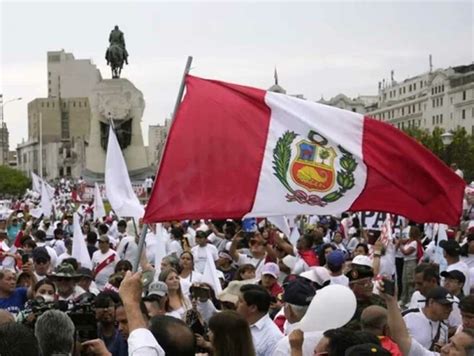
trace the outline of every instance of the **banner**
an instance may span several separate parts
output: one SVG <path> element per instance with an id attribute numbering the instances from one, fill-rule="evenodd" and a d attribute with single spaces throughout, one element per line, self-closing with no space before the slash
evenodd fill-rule
<path id="1" fill-rule="evenodd" d="M 359 215 L 360 224 L 364 229 L 373 230 L 381 230 L 383 225 L 386 220 L 388 213 L 378 212 L 360 212 Z M 401 216 L 392 214 L 393 228 L 400 228 L 403 224 L 404 218 Z"/>

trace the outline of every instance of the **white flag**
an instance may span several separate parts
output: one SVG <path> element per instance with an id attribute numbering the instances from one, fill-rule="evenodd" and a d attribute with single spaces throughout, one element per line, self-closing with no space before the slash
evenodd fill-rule
<path id="1" fill-rule="evenodd" d="M 436 245 L 435 250 L 434 262 L 439 265 L 439 269 L 440 273 L 445 271 L 447 267 L 447 262 L 445 258 L 444 259 L 443 249 L 439 246 L 440 242 L 444 240 L 448 240 L 447 235 L 447 225 L 443 224 L 439 224 L 438 226 L 437 241 Z M 435 228 L 436 230 L 436 225 Z"/>
<path id="2" fill-rule="evenodd" d="M 53 196 L 50 196 L 45 182 L 43 181 L 42 180 L 41 189 L 41 199 L 40 203 L 42 214 L 44 214 L 44 217 L 50 217 L 52 213 L 53 203 Z"/>
<path id="3" fill-rule="evenodd" d="M 214 260 L 211 253 L 209 249 L 206 249 L 207 254 L 207 258 L 205 267 L 203 273 L 202 282 L 210 284 L 213 288 L 216 295 L 219 295 L 222 291 L 222 289 L 219 278 L 218 279 L 217 271 Z"/>
<path id="4" fill-rule="evenodd" d="M 37 193 L 41 194 L 42 189 L 41 186 L 42 185 L 41 183 L 42 181 L 40 177 L 33 172 L 31 172 L 32 183 L 32 187 L 33 191 L 37 192 Z"/>
<path id="5" fill-rule="evenodd" d="M 296 244 L 298 240 L 300 237 L 299 229 L 296 227 L 294 227 L 289 238 L 290 241 L 293 246 L 296 246 Z"/>
<path id="6" fill-rule="evenodd" d="M 290 228 L 286 216 L 273 216 L 271 217 L 267 217 L 267 220 L 272 224 L 276 226 L 280 231 L 284 233 L 286 237 L 290 238 Z"/>
<path id="7" fill-rule="evenodd" d="M 91 260 L 81 228 L 80 223 L 80 219 L 77 212 L 73 214 L 73 238 L 72 253 L 72 257 L 76 259 L 81 265 L 81 266 L 92 270 L 92 264 Z"/>
<path id="8" fill-rule="evenodd" d="M 103 202 L 98 184 L 96 183 L 95 182 L 94 201 L 93 206 L 94 222 L 98 219 L 102 218 L 107 215 L 106 214 L 105 208 Z"/>
<path id="9" fill-rule="evenodd" d="M 157 240 L 155 247 L 155 256 L 154 265 L 158 275 L 161 270 L 161 262 L 163 258 L 167 255 L 166 252 L 166 240 L 164 232 L 164 228 L 162 224 L 158 223 L 159 224 L 156 224 L 155 236 Z"/>
<path id="10" fill-rule="evenodd" d="M 119 144 L 112 127 L 110 125 L 106 158 L 105 179 L 106 195 L 113 209 L 118 216 L 123 217 L 133 217 L 137 219 L 142 217 L 144 214 L 144 210 L 133 190 L 128 173 L 127 167 Z"/>

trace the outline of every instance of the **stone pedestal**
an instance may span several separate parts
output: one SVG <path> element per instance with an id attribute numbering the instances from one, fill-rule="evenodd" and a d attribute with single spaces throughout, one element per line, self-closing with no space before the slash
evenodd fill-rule
<path id="1" fill-rule="evenodd" d="M 86 165 L 84 175 L 89 180 L 99 181 L 104 179 L 106 152 L 101 142 L 101 123 L 109 125 L 112 118 L 117 128 L 123 123 L 132 119 L 131 128 L 131 137 L 130 144 L 122 150 L 128 169 L 131 180 L 141 180 L 154 173 L 148 164 L 147 155 L 143 140 L 140 124 L 145 106 L 145 102 L 143 98 L 143 94 L 127 79 L 107 79 L 99 82 L 91 92 L 89 99 L 91 114 L 90 132 L 88 145 L 86 149 Z"/>

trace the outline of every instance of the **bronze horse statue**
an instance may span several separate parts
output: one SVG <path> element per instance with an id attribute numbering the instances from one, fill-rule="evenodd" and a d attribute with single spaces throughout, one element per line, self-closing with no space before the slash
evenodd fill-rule
<path id="1" fill-rule="evenodd" d="M 107 65 L 111 65 L 112 78 L 120 78 L 121 71 L 125 60 L 125 55 L 124 51 L 121 46 L 115 43 L 112 43 L 107 50 L 105 58 L 107 61 Z"/>

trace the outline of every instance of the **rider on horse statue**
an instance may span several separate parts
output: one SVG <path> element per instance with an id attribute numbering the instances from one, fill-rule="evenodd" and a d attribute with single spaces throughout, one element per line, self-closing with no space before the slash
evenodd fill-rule
<path id="1" fill-rule="evenodd" d="M 109 45 L 111 46 L 115 44 L 119 46 L 120 46 L 123 51 L 124 55 L 124 61 L 128 66 L 128 51 L 127 53 L 123 32 L 119 29 L 120 28 L 116 25 L 109 35 Z M 108 50 L 107 48 L 106 58 L 108 61 L 109 55 L 108 57 L 110 46 Z"/>

